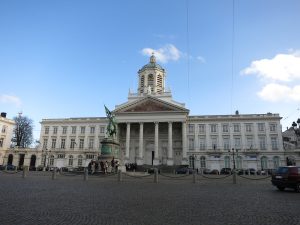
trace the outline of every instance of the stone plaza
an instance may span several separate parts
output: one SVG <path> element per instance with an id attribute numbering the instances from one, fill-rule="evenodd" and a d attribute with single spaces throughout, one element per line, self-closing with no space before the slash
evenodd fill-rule
<path id="1" fill-rule="evenodd" d="M 170 224 L 233 225 L 251 225 L 255 224 L 272 225 L 300 225 L 299 209 L 300 205 L 300 195 L 292 190 L 281 192 L 271 185 L 270 178 L 263 179 L 259 176 L 248 176 L 246 180 L 238 175 L 237 183 L 233 184 L 232 175 L 226 178 L 216 175 L 208 175 L 209 179 L 196 174 L 196 183 L 193 183 L 193 175 L 185 176 L 173 175 L 165 176 L 159 175 L 158 183 L 153 182 L 154 175 L 137 178 L 131 173 L 134 177 L 123 174 L 123 180 L 119 183 L 117 175 L 111 176 L 89 176 L 85 182 L 82 175 L 75 176 L 57 175 L 56 179 L 52 180 L 50 172 L 29 172 L 26 177 L 22 179 L 22 173 L 8 174 L 0 170 L 0 200 L 1 204 L 0 225 L 17 224 L 27 225 L 32 224 L 119 224 L 138 225 L 147 224 L 151 225 L 160 224 Z"/>

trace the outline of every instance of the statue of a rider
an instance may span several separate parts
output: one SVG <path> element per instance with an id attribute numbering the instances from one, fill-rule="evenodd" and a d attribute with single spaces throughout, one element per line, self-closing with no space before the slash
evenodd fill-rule
<path id="1" fill-rule="evenodd" d="M 107 136 L 112 138 L 116 135 L 117 129 L 115 118 L 115 117 L 108 108 L 104 105 L 107 117 L 109 121 L 108 124 L 106 132 Z"/>

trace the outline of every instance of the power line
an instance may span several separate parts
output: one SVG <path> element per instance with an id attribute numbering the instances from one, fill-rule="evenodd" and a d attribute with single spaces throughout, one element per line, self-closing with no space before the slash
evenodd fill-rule
<path id="1" fill-rule="evenodd" d="M 189 82 L 190 76 L 190 51 L 189 34 L 189 0 L 186 0 L 186 40 L 187 56 L 187 69 L 188 85 L 188 100 L 190 103 L 190 80 Z"/>

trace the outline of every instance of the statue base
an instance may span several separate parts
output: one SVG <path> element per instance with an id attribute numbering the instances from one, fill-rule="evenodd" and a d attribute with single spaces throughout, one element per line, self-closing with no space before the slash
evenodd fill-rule
<path id="1" fill-rule="evenodd" d="M 114 159 L 115 163 L 117 160 L 119 163 L 119 165 L 121 165 L 120 158 L 120 144 L 115 139 L 111 138 L 104 138 L 101 142 L 101 154 L 98 158 L 98 161 L 103 162 L 107 161 L 109 163 Z"/>

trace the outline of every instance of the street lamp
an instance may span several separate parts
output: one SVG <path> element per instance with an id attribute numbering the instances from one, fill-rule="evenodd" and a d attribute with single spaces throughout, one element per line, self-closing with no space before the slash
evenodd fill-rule
<path id="1" fill-rule="evenodd" d="M 195 159 L 196 157 L 193 153 L 192 158 L 193 161 L 192 162 L 193 170 L 195 170 Z"/>
<path id="2" fill-rule="evenodd" d="M 233 166 L 234 172 L 236 170 L 235 157 L 235 153 L 237 155 L 238 154 L 238 150 L 233 148 L 230 150 L 227 151 L 232 154 L 233 160 Z"/>

